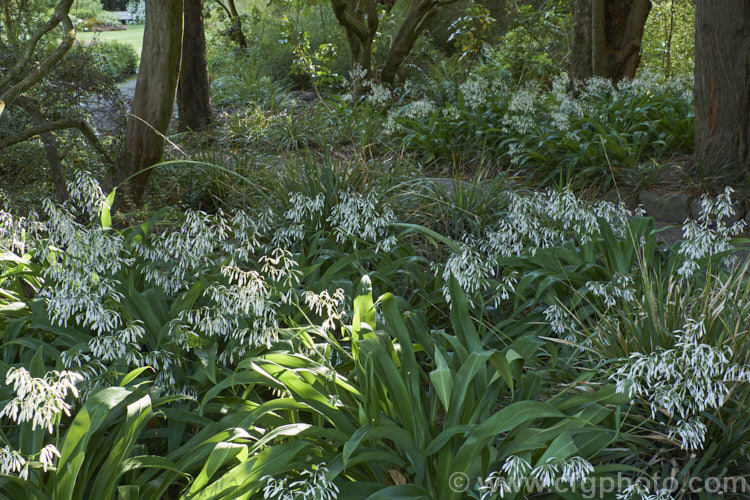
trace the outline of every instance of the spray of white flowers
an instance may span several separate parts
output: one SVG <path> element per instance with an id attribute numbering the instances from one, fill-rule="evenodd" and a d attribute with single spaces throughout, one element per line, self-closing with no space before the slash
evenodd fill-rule
<path id="1" fill-rule="evenodd" d="M 79 393 L 76 385 L 84 378 L 80 374 L 69 371 L 51 371 L 46 373 L 44 377 L 34 377 L 24 368 L 10 367 L 6 375 L 6 385 L 12 385 L 15 395 L 0 411 L 0 417 L 6 417 L 18 424 L 31 421 L 32 429 L 40 427 L 52 434 L 62 412 L 70 416 L 71 405 L 66 400 L 69 393 L 77 398 Z M 25 457 L 18 451 L 6 446 L 0 449 L 0 475 L 17 475 L 22 478 L 27 478 L 31 457 Z M 37 455 L 45 472 L 50 468 L 54 468 L 54 457 L 60 457 L 60 453 L 53 444 L 47 444 Z"/>
<path id="2" fill-rule="evenodd" d="M 619 273 L 615 273 L 610 281 L 604 282 L 598 282 L 590 281 L 586 283 L 586 286 L 593 295 L 602 299 L 607 308 L 614 306 L 618 302 L 635 302 L 635 289 L 633 286 L 633 277 Z"/>
<path id="3" fill-rule="evenodd" d="M 339 493 L 339 487 L 325 477 L 328 470 L 324 463 L 320 463 L 314 471 L 302 471 L 298 480 L 292 481 L 288 478 L 278 479 L 268 476 L 261 478 L 261 482 L 267 483 L 263 489 L 263 498 L 270 500 L 337 500 Z"/>
<path id="4" fill-rule="evenodd" d="M 707 256 L 733 249 L 730 240 L 742 232 L 746 226 L 745 220 L 741 219 L 729 223 L 736 213 L 731 198 L 734 189 L 728 187 L 714 200 L 704 194 L 700 200 L 700 211 L 698 220 L 688 219 L 683 225 L 683 232 L 684 240 L 679 249 L 679 253 L 685 260 L 678 271 L 679 275 L 686 277 L 693 275 L 699 268 L 698 260 Z M 731 263 L 731 258 L 725 259 L 725 263 Z"/>
<path id="5" fill-rule="evenodd" d="M 338 288 L 332 296 L 325 290 L 318 294 L 308 290 L 304 292 L 305 304 L 319 316 L 326 318 L 321 326 L 325 329 L 333 329 L 336 321 L 341 319 L 342 315 L 340 309 L 344 302 L 345 298 L 343 289 Z"/>
<path id="6" fill-rule="evenodd" d="M 538 487 L 545 489 L 555 486 L 556 482 L 561 481 L 571 486 L 584 483 L 594 470 L 593 465 L 583 458 L 578 456 L 574 456 L 567 459 L 550 458 L 544 463 L 532 468 L 531 464 L 525 459 L 515 455 L 511 455 L 505 460 L 500 470 L 492 472 L 480 482 L 479 490 L 481 494 L 480 500 L 486 500 L 496 495 L 503 499 L 507 495 L 512 496 L 528 487 Z"/>
<path id="7" fill-rule="evenodd" d="M 574 237 L 585 243 L 593 240 L 600 235 L 599 220 L 603 219 L 618 237 L 624 235 L 626 224 L 634 214 L 623 205 L 603 201 L 592 203 L 579 199 L 569 190 L 557 191 L 550 190 L 543 192 L 524 194 L 512 191 L 507 194 L 508 202 L 507 210 L 500 216 L 496 225 L 485 230 L 484 238 L 479 241 L 469 238 L 458 244 L 458 251 L 452 252 L 445 265 L 443 275 L 445 282 L 443 293 L 449 299 L 447 281 L 450 275 L 454 276 L 467 295 L 480 291 L 492 293 L 495 301 L 507 299 L 514 290 L 517 277 L 513 272 L 502 273 L 497 269 L 496 260 L 506 257 L 520 255 L 526 252 L 533 254 L 537 249 L 551 247 Z M 611 293 L 628 298 L 632 298 L 631 277 L 618 274 L 612 284 L 591 285 L 603 293 L 611 289 Z"/>
<path id="8" fill-rule="evenodd" d="M 688 450 L 702 449 L 705 438 L 706 427 L 700 420 L 701 412 L 721 407 L 730 393 L 730 384 L 750 381 L 750 368 L 730 363 L 732 352 L 729 348 L 722 349 L 702 342 L 705 336 L 705 328 L 702 320 L 688 320 L 682 330 L 674 331 L 675 347 L 670 349 L 659 349 L 652 354 L 633 353 L 617 370 L 611 377 L 616 383 L 616 391 L 627 394 L 632 398 L 637 397 L 648 403 L 653 418 L 662 410 L 677 422 L 669 427 L 669 436 L 680 440 L 681 448 Z"/>

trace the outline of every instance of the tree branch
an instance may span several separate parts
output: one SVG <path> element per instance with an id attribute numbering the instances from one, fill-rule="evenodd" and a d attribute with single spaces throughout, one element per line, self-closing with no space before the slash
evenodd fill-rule
<path id="1" fill-rule="evenodd" d="M 74 44 L 75 38 L 75 29 L 68 14 L 74 0 L 60 0 L 55 9 L 54 17 L 46 24 L 44 29 L 51 25 L 49 30 L 35 34 L 36 41 L 32 43 L 31 52 L 40 38 L 46 33 L 60 23 L 62 24 L 66 34 L 64 39 L 53 52 L 33 71 L 22 80 L 0 94 L 0 100 L 4 101 L 6 105 L 10 105 L 16 97 L 37 83 L 49 73 L 54 67 L 61 60 Z M 4 82 L 9 79 L 7 77 L 2 80 Z M 24 67 L 27 61 L 22 61 Z M 15 66 L 11 73 L 16 70 Z"/>
<path id="2" fill-rule="evenodd" d="M 221 6 L 230 17 L 232 16 L 232 14 L 228 7 L 220 0 L 215 0 L 217 4 Z"/>
<path id="3" fill-rule="evenodd" d="M 35 136 L 55 131 L 73 128 L 79 129 L 88 142 L 106 159 L 109 164 L 113 162 L 104 148 L 91 127 L 85 120 L 69 118 L 45 123 L 41 125 L 26 129 L 13 135 L 0 139 L 0 150 L 24 141 Z"/>
<path id="4" fill-rule="evenodd" d="M 56 16 L 54 16 L 33 35 L 29 41 L 26 52 L 23 56 L 9 71 L 0 81 L 0 89 L 4 88 L 14 80 L 23 70 L 31 59 L 35 51 L 39 41 L 43 36 L 55 28 L 60 22 Z"/>
<path id="5" fill-rule="evenodd" d="M 347 7 L 349 3 L 345 0 L 331 0 L 332 6 L 336 17 L 340 24 L 353 33 L 360 39 L 369 39 L 369 31 L 362 21 L 356 18 Z"/>
<path id="6" fill-rule="evenodd" d="M 70 198 L 64 178 L 62 161 L 61 160 L 56 139 L 54 135 L 50 132 L 45 132 L 40 135 L 52 176 L 52 181 L 60 201 L 65 202 Z M 29 113 L 34 126 L 43 126 L 46 122 L 43 114 L 37 103 L 30 99 L 20 95 L 16 102 L 20 106 Z"/>

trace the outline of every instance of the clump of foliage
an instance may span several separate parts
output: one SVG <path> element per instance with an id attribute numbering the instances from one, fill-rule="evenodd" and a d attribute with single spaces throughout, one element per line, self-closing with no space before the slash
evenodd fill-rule
<path id="1" fill-rule="evenodd" d="M 68 55 L 74 68 L 78 63 L 74 60 L 77 58 L 86 58 L 92 63 L 101 79 L 117 82 L 123 81 L 135 75 L 138 68 L 138 55 L 132 45 L 115 41 L 98 41 L 88 47 L 78 46 L 74 47 Z M 88 54 L 79 56 L 79 52 L 85 52 Z"/>
<path id="2" fill-rule="evenodd" d="M 633 215 L 620 205 L 584 202 L 569 192 L 526 193 L 498 188 L 489 223 L 460 238 L 445 234 L 450 227 L 419 217 L 433 192 L 389 176 L 311 164 L 272 184 L 279 187 L 250 212 L 158 214 L 140 225 L 120 230 L 111 227 L 114 192 L 106 197 L 88 175 L 79 175 L 69 187 L 74 202 L 63 206 L 45 203 L 45 223 L 2 213 L 0 323 L 3 333 L 7 402 L 1 414 L 16 423 L 5 426 L 0 488 L 18 499 L 54 489 L 76 496 L 90 490 L 107 499 L 127 491 L 140 497 L 231 498 L 255 494 L 274 499 L 307 491 L 317 498 L 487 498 L 522 491 L 554 495 L 556 490 L 625 471 L 632 481 L 671 462 L 683 478 L 745 474 L 750 466 L 734 444 L 746 440 L 746 328 L 737 309 L 717 307 L 747 290 L 746 274 L 726 260 L 741 224 L 729 226 L 720 218 L 731 211 L 730 193 L 704 203 L 704 217 L 685 226 L 685 241 L 672 248 L 659 246 L 653 220 Z M 469 196 L 462 209 L 473 213 L 486 202 Z M 692 399 L 669 397 L 682 383 Z M 29 403 L 31 396 L 49 402 L 48 411 Z M 711 458 L 699 462 L 690 456 L 698 449 Z M 673 365 L 686 357 L 691 361 L 676 372 Z M 706 385 L 690 385 L 699 374 Z"/>
<path id="3" fill-rule="evenodd" d="M 390 112 L 388 129 L 403 138 L 404 146 L 422 155 L 425 161 L 449 160 L 459 155 L 470 158 L 492 155 L 499 161 L 543 184 L 555 183 L 559 185 L 601 183 L 600 188 L 609 190 L 612 181 L 625 178 L 640 167 L 641 163 L 691 151 L 693 135 L 693 110 L 690 92 L 677 79 L 663 83 L 652 77 L 622 83 L 615 87 L 607 81 L 594 79 L 571 88 L 565 75 L 555 80 L 550 91 L 532 82 L 514 90 L 502 79 L 488 78 L 477 72 L 442 96 L 432 97 L 427 92 L 424 97 L 393 108 Z"/>

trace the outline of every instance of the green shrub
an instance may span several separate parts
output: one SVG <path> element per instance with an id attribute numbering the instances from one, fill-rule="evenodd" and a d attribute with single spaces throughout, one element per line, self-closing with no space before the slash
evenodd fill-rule
<path id="1" fill-rule="evenodd" d="M 118 82 L 128 79 L 136 74 L 138 67 L 139 58 L 137 53 L 131 44 L 114 41 L 98 41 L 88 48 L 93 58 L 97 61 L 97 65 L 104 74 L 106 76 Z"/>
<path id="2" fill-rule="evenodd" d="M 102 3 L 98 0 L 76 0 L 71 9 L 71 14 L 79 19 L 95 19 L 101 17 L 104 13 Z"/>
<path id="3" fill-rule="evenodd" d="M 503 80 L 485 78 L 479 72 L 463 82 L 448 88 L 448 102 L 441 105 L 437 98 L 422 98 L 394 107 L 390 112 L 389 121 L 396 136 L 402 138 L 404 147 L 418 153 L 424 161 L 463 164 L 470 158 L 489 156 L 541 184 L 571 185 L 606 190 L 612 187 L 612 181 L 625 178 L 645 162 L 691 152 L 694 132 L 692 98 L 689 90 L 679 81 L 658 82 L 653 76 L 619 84 L 616 88 L 606 81 L 594 79 L 576 86 L 573 91 L 568 90 L 567 77 L 556 78 L 551 91 L 545 90 L 533 82 L 513 91 Z"/>

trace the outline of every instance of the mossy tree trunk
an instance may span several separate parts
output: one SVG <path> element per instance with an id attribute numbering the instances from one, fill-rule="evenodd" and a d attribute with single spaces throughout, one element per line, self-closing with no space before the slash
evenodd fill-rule
<path id="1" fill-rule="evenodd" d="M 163 153 L 164 139 L 173 112 L 181 60 L 183 23 L 183 0 L 146 0 L 146 18 L 142 52 L 132 108 L 126 124 L 125 146 L 116 163 L 116 181 L 123 186 L 126 205 L 134 206 L 140 204 L 151 172 L 148 168 L 160 161 Z"/>
<path id="2" fill-rule="evenodd" d="M 243 50 L 247 49 L 247 42 L 243 28 L 242 19 L 237 10 L 234 0 L 215 0 L 222 7 L 229 18 L 230 24 L 229 38 L 237 44 Z"/>
<path id="3" fill-rule="evenodd" d="M 355 97 L 361 96 L 366 90 L 368 82 L 372 80 L 372 44 L 379 28 L 378 8 L 375 0 L 331 0 L 334 13 L 338 21 L 345 29 L 350 50 L 350 67 L 354 74 L 352 91 Z"/>
<path id="4" fill-rule="evenodd" d="M 696 4 L 695 97 L 695 158 L 703 168 L 704 173 L 715 182 L 725 184 L 748 178 L 750 163 L 750 72 L 750 3 L 746 0 L 698 0 Z"/>

